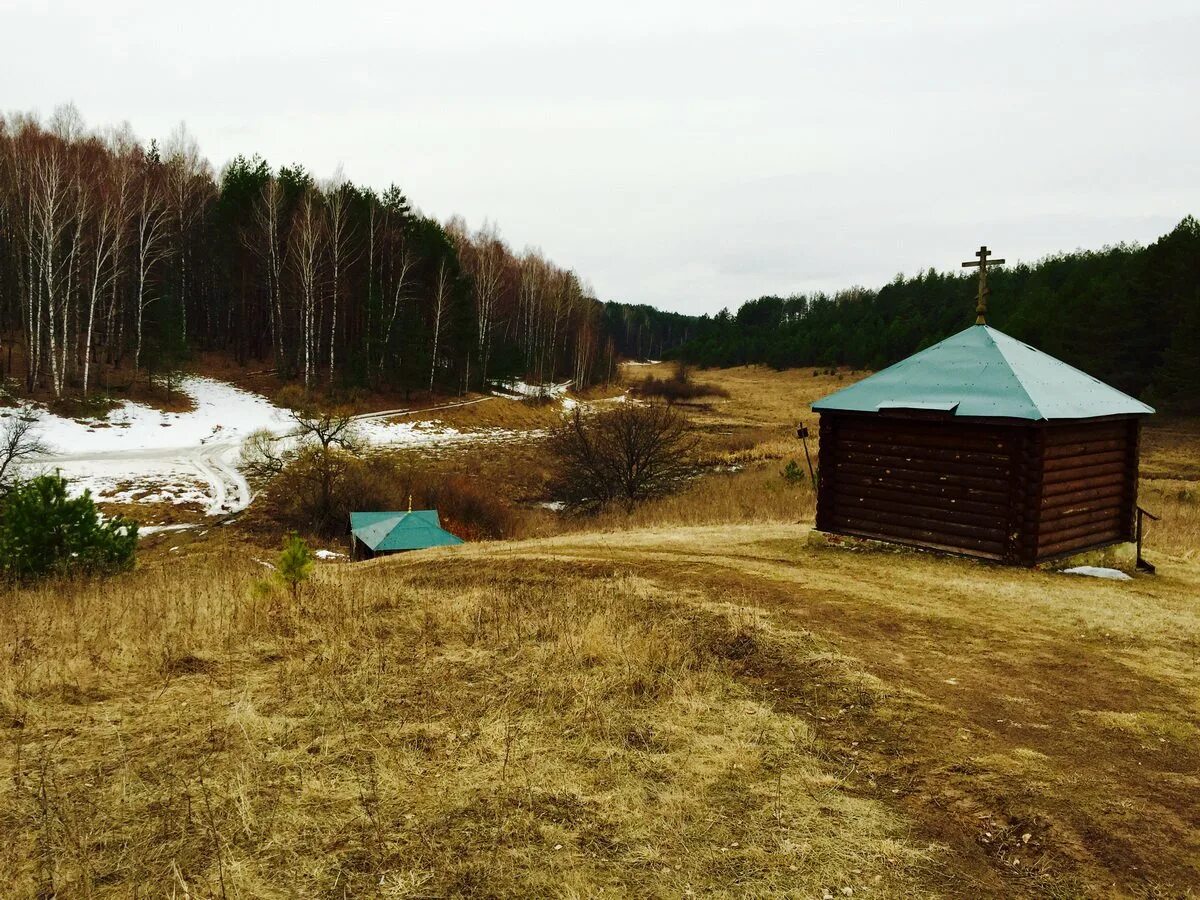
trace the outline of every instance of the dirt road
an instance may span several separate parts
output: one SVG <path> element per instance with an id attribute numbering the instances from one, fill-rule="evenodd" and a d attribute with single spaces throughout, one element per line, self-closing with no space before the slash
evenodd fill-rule
<path id="1" fill-rule="evenodd" d="M 467 566 L 474 557 L 498 572 L 547 559 L 615 574 L 633 573 L 703 605 L 732 604 L 758 625 L 767 647 L 772 635 L 814 636 L 830 648 L 830 666 L 798 668 L 794 661 L 767 653 L 746 663 L 744 675 L 778 703 L 810 717 L 832 758 L 843 764 L 849 789 L 881 800 L 904 815 L 916 833 L 943 846 L 953 859 L 944 891 L 961 896 L 1064 896 L 1106 894 L 1180 896 L 1200 882 L 1200 697 L 1200 566 L 1190 560 L 1163 558 L 1157 574 L 1125 583 L 1015 569 L 920 553 L 857 552 L 807 546 L 807 526 L 734 525 L 575 535 L 509 544 L 467 545 L 428 565 Z M 416 558 L 372 563 L 386 566 L 422 564 Z"/>

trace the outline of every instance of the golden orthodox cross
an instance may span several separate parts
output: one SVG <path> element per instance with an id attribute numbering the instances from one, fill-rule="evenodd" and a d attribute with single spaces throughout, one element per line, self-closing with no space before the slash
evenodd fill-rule
<path id="1" fill-rule="evenodd" d="M 990 290 L 987 285 L 987 269 L 989 265 L 999 265 L 1004 263 L 1005 259 L 989 259 L 990 251 L 984 244 L 975 254 L 978 259 L 974 261 L 967 261 L 962 263 L 962 267 L 979 267 L 979 282 L 976 314 L 977 312 L 976 325 L 986 324 L 987 300 Z"/>

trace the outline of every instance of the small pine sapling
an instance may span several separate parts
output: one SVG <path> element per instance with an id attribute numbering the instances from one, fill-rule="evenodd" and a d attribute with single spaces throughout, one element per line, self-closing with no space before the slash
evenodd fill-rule
<path id="1" fill-rule="evenodd" d="M 805 474 L 802 469 L 794 459 L 791 459 L 782 471 L 782 477 L 789 485 L 797 485 L 801 483 L 805 480 Z"/>
<path id="2" fill-rule="evenodd" d="M 285 540 L 283 549 L 280 555 L 277 570 L 277 577 L 289 588 L 294 603 L 298 602 L 302 585 L 309 579 L 314 563 L 312 554 L 306 542 L 293 532 Z"/>

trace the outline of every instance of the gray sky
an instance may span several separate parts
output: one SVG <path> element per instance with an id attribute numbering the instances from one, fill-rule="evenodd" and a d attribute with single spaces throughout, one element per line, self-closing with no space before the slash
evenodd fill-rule
<path id="1" fill-rule="evenodd" d="M 713 312 L 759 295 L 879 283 L 927 267 L 952 268 L 983 241 L 1011 261 L 1108 243 L 1151 240 L 1200 207 L 1200 8 L 1196 0 L 1101 2 L 709 2 L 572 3 L 511 0 L 507 3 L 233 2 L 0 2 L 0 105 L 48 114 L 57 103 L 74 100 L 90 126 L 129 120 L 139 137 L 164 139 L 182 118 L 217 168 L 234 154 L 259 152 L 274 165 L 299 161 L 323 178 L 340 163 L 351 180 L 381 187 L 395 180 L 423 211 L 440 219 L 459 212 L 473 225 L 491 217 L 515 250 L 534 244 L 591 282 L 599 296 L 690 312 Z"/>

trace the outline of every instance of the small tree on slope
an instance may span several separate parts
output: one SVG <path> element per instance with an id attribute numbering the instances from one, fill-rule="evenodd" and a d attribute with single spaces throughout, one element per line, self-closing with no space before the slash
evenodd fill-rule
<path id="1" fill-rule="evenodd" d="M 15 485 L 4 498 L 0 511 L 0 569 L 10 578 L 25 579 L 57 574 L 108 574 L 129 569 L 133 565 L 137 541 L 137 523 L 122 517 L 102 520 L 89 492 L 74 498 L 67 497 L 66 480 L 57 475 L 43 475 Z"/>
<path id="2" fill-rule="evenodd" d="M 298 602 L 301 585 L 310 577 L 313 566 L 313 558 L 307 543 L 294 533 L 286 538 L 279 560 L 277 571 L 278 577 L 289 589 L 294 603 Z"/>

